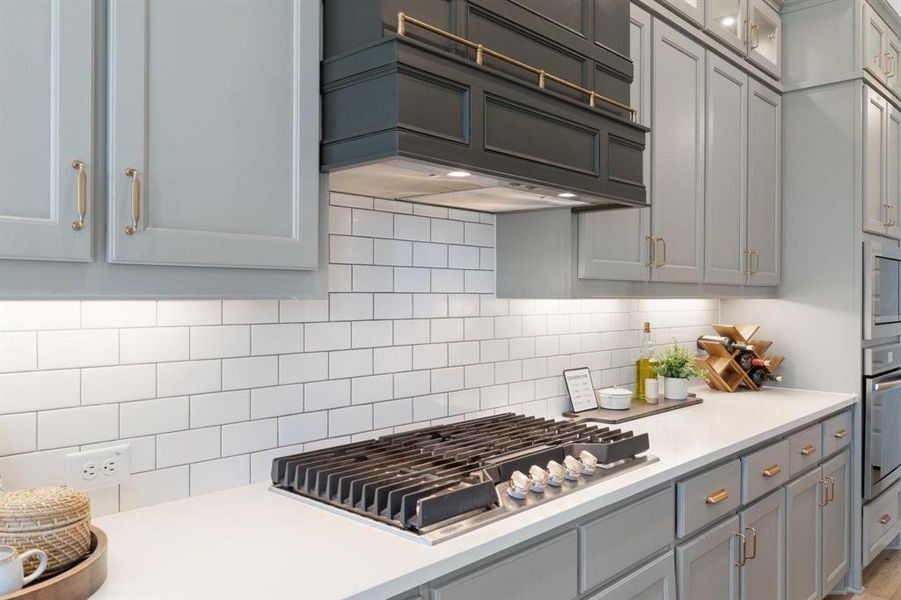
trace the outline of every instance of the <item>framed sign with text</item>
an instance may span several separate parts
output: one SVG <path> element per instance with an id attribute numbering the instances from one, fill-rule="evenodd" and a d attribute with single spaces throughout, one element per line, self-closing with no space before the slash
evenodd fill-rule
<path id="1" fill-rule="evenodd" d="M 567 389 L 573 408 L 573 412 L 579 412 L 598 408 L 597 399 L 591 378 L 589 369 L 585 367 L 580 368 L 564 370 L 563 373 Z"/>

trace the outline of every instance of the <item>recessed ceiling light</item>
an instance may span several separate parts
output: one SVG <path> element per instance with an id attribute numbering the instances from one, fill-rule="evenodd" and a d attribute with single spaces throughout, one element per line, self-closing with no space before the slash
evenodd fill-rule
<path id="1" fill-rule="evenodd" d="M 735 17 L 730 15 L 731 16 L 726 16 L 721 19 L 721 22 L 723 26 L 728 27 L 735 25 L 736 21 Z"/>
<path id="2" fill-rule="evenodd" d="M 563 198 L 575 198 L 576 194 L 575 193 L 567 192 L 564 192 L 557 194 L 558 197 Z"/>
<path id="3" fill-rule="evenodd" d="M 472 174 L 470 172 L 461 170 L 454 170 L 456 171 L 451 171 L 447 173 L 447 176 L 452 177 L 456 177 L 460 178 L 464 177 L 468 177 Z"/>

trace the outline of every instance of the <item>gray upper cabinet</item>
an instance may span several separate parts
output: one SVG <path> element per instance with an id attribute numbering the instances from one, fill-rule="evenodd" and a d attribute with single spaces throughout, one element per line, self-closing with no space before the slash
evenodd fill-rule
<path id="1" fill-rule="evenodd" d="M 850 491 L 851 487 L 850 452 L 846 451 L 823 464 L 823 477 L 826 482 L 827 502 L 822 508 L 823 560 L 823 579 L 822 592 L 827 594 L 840 584 L 850 566 Z"/>
<path id="2" fill-rule="evenodd" d="M 93 82 L 94 4 L 92 0 L 51 1 L 21 0 L 3 0 L 0 4 L 0 134 L 0 258 L 76 261 L 90 261 L 92 254 L 92 192 L 91 177 L 93 173 Z"/>
<path id="3" fill-rule="evenodd" d="M 711 3 L 704 0 L 664 0 L 665 3 L 699 26 L 703 26 L 705 21 L 705 8 Z"/>
<path id="4" fill-rule="evenodd" d="M 781 78 L 782 28 L 781 19 L 778 11 L 764 0 L 749 0 L 748 20 L 747 27 L 748 60 L 777 78 Z"/>
<path id="5" fill-rule="evenodd" d="M 864 209 L 863 224 L 864 231 L 896 238 L 899 238 L 898 211 L 899 202 L 897 158 L 899 119 L 897 111 L 893 109 L 886 99 L 869 86 L 864 86 L 863 139 L 863 205 Z"/>
<path id="6" fill-rule="evenodd" d="M 779 284 L 780 276 L 781 204 L 781 100 L 779 95 L 751 79 L 749 88 L 748 115 L 747 247 L 748 285 L 774 286 Z"/>
<path id="7" fill-rule="evenodd" d="M 702 46 L 657 20 L 654 25 L 653 46 L 654 66 L 652 76 L 653 83 L 652 114 L 652 189 L 656 191 L 652 201 L 651 215 L 655 249 L 653 280 L 675 282 L 701 282 L 703 275 L 705 96 L 705 53 Z"/>
<path id="8" fill-rule="evenodd" d="M 896 83 L 898 66 L 897 61 L 898 40 L 887 23 L 868 2 L 863 2 L 863 67 L 882 83 Z"/>
<path id="9" fill-rule="evenodd" d="M 705 251 L 705 281 L 710 283 L 743 284 L 746 276 L 747 150 L 748 77 L 745 73 L 712 53 L 707 54 L 707 104 L 706 123 L 707 139 L 706 158 Z"/>
<path id="10" fill-rule="evenodd" d="M 821 468 L 817 468 L 786 486 L 786 519 L 787 544 L 786 551 L 786 597 L 793 600 L 819 600 L 822 596 L 822 521 L 821 504 L 825 499 L 825 489 L 823 484 Z"/>
<path id="11" fill-rule="evenodd" d="M 739 521 L 738 516 L 734 516 L 709 531 L 676 548 L 676 564 L 678 588 L 678 598 L 683 599 L 698 599 L 739 600 L 739 582 L 738 563 L 741 555 L 742 547 L 738 533 Z"/>
<path id="12" fill-rule="evenodd" d="M 109 4 L 109 206 L 108 253 L 110 262 L 164 265 L 309 269 L 317 267 L 317 233 L 319 97 L 319 2 L 281 0 L 266 2 L 154 2 L 131 0 Z"/>
<path id="13" fill-rule="evenodd" d="M 584 213 L 579 216 L 579 251 L 578 262 L 579 276 L 583 278 L 646 281 L 649 277 L 649 261 L 650 209 L 626 209 Z M 630 52 L 634 68 L 634 77 L 630 92 L 632 104 L 639 109 L 638 120 L 643 125 L 651 127 L 651 83 L 650 79 L 651 39 L 651 27 L 652 19 L 649 13 L 632 4 L 630 23 Z M 650 176 L 650 149 L 644 151 L 643 175 L 649 198 L 651 197 Z"/>
<path id="14" fill-rule="evenodd" d="M 785 546 L 786 542 L 785 527 L 785 490 L 781 488 L 759 502 L 739 513 L 741 531 L 746 537 L 747 552 L 744 564 L 740 569 L 740 596 L 742 600 L 785 600 Z"/>
<path id="15" fill-rule="evenodd" d="M 887 233 L 892 238 L 901 239 L 901 188 L 901 110 L 889 106 L 887 117 L 886 168 L 886 185 L 887 203 L 889 207 L 889 222 Z"/>
<path id="16" fill-rule="evenodd" d="M 746 19 L 748 0 L 719 0 L 706 3 L 705 28 L 712 34 L 741 52 L 745 52 L 747 19 Z"/>

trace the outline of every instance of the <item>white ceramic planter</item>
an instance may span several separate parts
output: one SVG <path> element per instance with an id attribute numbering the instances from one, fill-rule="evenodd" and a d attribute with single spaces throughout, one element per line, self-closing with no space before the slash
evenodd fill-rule
<path id="1" fill-rule="evenodd" d="M 674 378 L 664 377 L 664 388 L 665 398 L 671 400 L 683 400 L 687 399 L 688 387 L 688 378 Z"/>

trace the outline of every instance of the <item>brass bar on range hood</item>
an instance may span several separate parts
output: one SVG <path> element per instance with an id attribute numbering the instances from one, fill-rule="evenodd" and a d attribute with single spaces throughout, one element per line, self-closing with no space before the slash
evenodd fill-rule
<path id="1" fill-rule="evenodd" d="M 538 77 L 538 84 L 540 88 L 545 89 L 545 82 L 549 80 L 575 91 L 585 96 L 590 107 L 595 107 L 598 101 L 629 112 L 631 122 L 637 122 L 638 109 L 599 94 L 593 90 L 589 90 L 567 80 L 561 78 L 532 65 L 523 62 L 465 38 L 449 32 L 428 23 L 409 16 L 400 11 L 397 16 L 397 35 L 406 37 L 406 25 L 410 24 L 470 48 L 476 50 L 476 64 L 483 65 L 484 55 L 490 56 L 534 74 Z"/>

